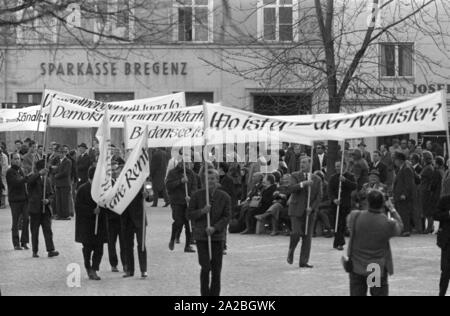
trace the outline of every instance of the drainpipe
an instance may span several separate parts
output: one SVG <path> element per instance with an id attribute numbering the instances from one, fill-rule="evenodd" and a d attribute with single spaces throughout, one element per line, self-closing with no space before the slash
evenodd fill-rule
<path id="1" fill-rule="evenodd" d="M 4 85 L 4 91 L 3 91 L 5 99 L 2 101 L 7 102 L 7 91 L 8 93 L 7 85 L 7 81 L 8 75 L 7 77 L 8 67 L 8 61 L 7 63 L 8 55 L 8 49 L 6 48 L 4 48 L 3 52 L 2 50 L 3 59 L 2 70 L 4 74 L 4 79 L 3 77 Z"/>

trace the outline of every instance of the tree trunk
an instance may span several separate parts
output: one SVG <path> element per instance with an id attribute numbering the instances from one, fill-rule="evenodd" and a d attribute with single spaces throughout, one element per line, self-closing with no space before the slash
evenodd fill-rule
<path id="1" fill-rule="evenodd" d="M 327 174 L 329 180 L 335 173 L 336 175 L 335 164 L 337 160 L 341 159 L 338 154 L 339 150 L 339 143 L 336 141 L 328 141 L 328 147 Z M 340 112 L 341 100 L 337 97 L 333 95 L 330 95 L 329 100 L 329 113 L 338 113 Z M 346 148 L 341 148 L 342 151 Z"/>

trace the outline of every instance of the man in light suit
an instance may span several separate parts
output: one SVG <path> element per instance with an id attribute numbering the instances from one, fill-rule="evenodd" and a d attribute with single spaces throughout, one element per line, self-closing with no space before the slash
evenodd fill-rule
<path id="1" fill-rule="evenodd" d="M 71 191 L 71 177 L 72 163 L 63 147 L 60 147 L 58 154 L 60 160 L 58 166 L 51 166 L 54 170 L 54 183 L 56 190 L 56 220 L 70 220 L 70 212 L 69 203 Z"/>
<path id="2" fill-rule="evenodd" d="M 34 166 L 34 165 L 39 159 L 39 158 L 36 152 L 36 145 L 34 141 L 30 141 L 29 145 L 30 143 L 29 149 L 27 154 L 22 157 L 23 159 L 22 163 L 23 167 L 24 170 L 27 175 L 33 172 Z"/>
<path id="3" fill-rule="evenodd" d="M 300 166 L 301 171 L 292 174 L 289 187 L 289 191 L 291 195 L 289 202 L 289 208 L 288 210 L 292 225 L 292 231 L 290 241 L 289 252 L 287 260 L 289 264 L 293 264 L 295 251 L 300 239 L 302 239 L 301 251 L 299 264 L 301 268 L 313 268 L 309 263 L 313 230 L 312 226 L 313 220 L 313 210 L 317 209 L 321 201 L 322 192 L 321 191 L 321 181 L 319 177 L 314 175 L 309 174 L 311 163 L 311 158 L 302 158 Z M 311 191 L 310 203 L 308 208 L 308 203 L 309 191 Z M 307 233 L 306 235 L 306 225 L 308 225 Z"/>

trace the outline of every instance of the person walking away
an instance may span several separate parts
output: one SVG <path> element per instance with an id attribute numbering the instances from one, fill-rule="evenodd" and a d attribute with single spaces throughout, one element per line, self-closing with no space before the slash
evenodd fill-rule
<path id="1" fill-rule="evenodd" d="M 392 238 L 401 234 L 403 227 L 402 219 L 395 209 L 393 205 L 389 200 L 386 203 L 383 193 L 377 190 L 372 190 L 368 195 L 369 211 L 353 211 L 348 218 L 348 224 L 351 234 L 349 245 L 349 259 L 352 263 L 352 269 L 350 272 L 350 296 L 366 296 L 369 290 L 372 296 L 389 296 L 389 286 L 388 281 L 389 275 L 393 275 L 394 271 L 393 258 L 389 241 Z M 368 280 L 374 269 L 381 274 L 375 276 L 374 286 L 369 289 Z M 389 211 L 389 217 L 386 213 L 386 206 Z"/>
<path id="2" fill-rule="evenodd" d="M 437 210 L 434 215 L 434 219 L 440 222 L 439 229 L 437 237 L 437 244 L 441 251 L 441 268 L 440 289 L 439 296 L 446 296 L 449 284 L 450 278 L 450 195 L 446 195 L 440 199 L 438 205 Z"/>

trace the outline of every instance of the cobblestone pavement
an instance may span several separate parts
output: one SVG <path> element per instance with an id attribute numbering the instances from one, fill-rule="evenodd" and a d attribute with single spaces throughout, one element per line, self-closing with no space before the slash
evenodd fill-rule
<path id="1" fill-rule="evenodd" d="M 10 210 L 0 210 L 0 285 L 3 295 L 11 296 L 20 295 L 32 296 L 47 295 L 147 295 L 194 296 L 199 295 L 199 268 L 196 254 L 184 254 L 183 245 L 179 245 L 174 252 L 170 252 L 167 247 L 170 234 L 171 218 L 170 209 L 147 208 L 151 230 L 147 237 L 149 272 L 149 279 L 143 280 L 138 278 L 123 280 L 120 274 L 110 273 L 106 246 L 100 274 L 103 279 L 100 283 L 88 280 L 82 269 L 81 288 L 68 288 L 66 281 L 68 276 L 67 267 L 72 263 L 83 265 L 81 246 L 74 243 L 74 222 L 53 222 L 54 238 L 57 249 L 61 254 L 59 258 L 48 259 L 42 251 L 40 259 L 31 259 L 31 251 L 12 251 L 10 232 Z M 285 264 L 288 242 L 288 237 L 251 236 L 229 235 L 229 253 L 224 260 L 222 294 L 234 296 L 300 296 L 323 295 L 348 295 L 348 278 L 341 267 L 340 260 L 342 254 L 331 249 L 332 239 L 314 238 L 311 262 L 316 268 L 308 271 Z M 440 271 L 440 252 L 436 245 L 436 236 L 417 236 L 407 239 L 399 238 L 392 241 L 396 274 L 390 279 L 391 295 L 436 295 L 438 286 Z M 45 246 L 41 235 L 40 247 Z"/>

